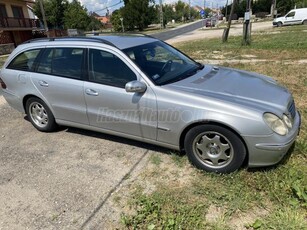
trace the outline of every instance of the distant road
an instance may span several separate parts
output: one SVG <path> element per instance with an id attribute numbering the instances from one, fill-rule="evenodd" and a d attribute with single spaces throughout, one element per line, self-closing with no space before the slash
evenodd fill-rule
<path id="1" fill-rule="evenodd" d="M 201 39 L 220 38 L 222 38 L 223 30 L 225 29 L 209 28 L 205 28 L 203 29 L 196 29 L 193 31 L 191 31 L 169 39 L 166 39 L 166 42 L 172 44 L 180 42 L 184 42 L 197 40 Z M 270 21 L 264 21 L 266 22 L 262 22 L 252 23 L 252 32 L 256 32 L 263 31 L 271 30 L 273 29 L 272 22 Z M 235 24 L 231 26 L 230 32 L 230 36 L 237 36 L 242 35 L 243 31 L 243 24 Z"/>
<path id="2" fill-rule="evenodd" d="M 178 27 L 173 29 L 158 33 L 152 34 L 150 35 L 161 40 L 168 40 L 172 38 L 176 37 L 180 35 L 188 33 L 203 27 L 203 23 L 200 19 L 200 21 L 194 22 L 184 26 Z"/>

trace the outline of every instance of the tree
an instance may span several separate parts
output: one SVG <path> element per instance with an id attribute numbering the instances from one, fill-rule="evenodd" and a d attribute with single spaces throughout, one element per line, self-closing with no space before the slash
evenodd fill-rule
<path id="1" fill-rule="evenodd" d="M 149 24 L 151 24 L 154 19 L 155 19 L 156 15 L 156 13 L 154 5 L 154 0 L 126 0 L 124 1 L 125 5 L 124 7 L 120 9 L 122 17 L 124 18 L 124 22 L 126 26 L 126 29 L 130 30 L 134 30 L 136 28 L 141 31 L 145 28 L 147 28 Z"/>
<path id="2" fill-rule="evenodd" d="M 64 24 L 64 13 L 66 10 L 69 4 L 67 0 L 43 0 L 43 2 L 47 23 L 49 28 L 63 28 Z M 40 7 L 39 1 L 35 1 L 33 8 L 34 13 L 38 18 L 42 20 L 42 15 Z"/>
<path id="3" fill-rule="evenodd" d="M 87 13 L 87 9 L 83 6 L 82 6 L 78 0 L 73 0 L 68 6 L 65 12 L 64 13 L 64 22 L 65 28 L 75 29 L 86 30 L 91 21 L 89 16 Z"/>
<path id="4" fill-rule="evenodd" d="M 121 21 L 120 18 L 122 18 L 121 11 L 122 10 L 116 10 L 112 13 L 110 21 L 112 24 L 114 30 L 118 32 L 122 31 L 123 29 L 121 25 Z"/>
<path id="5" fill-rule="evenodd" d="M 91 16 L 89 17 L 90 21 L 89 24 L 87 26 L 86 30 L 90 31 L 93 30 L 97 30 L 101 29 L 102 25 L 102 24 L 98 19 L 93 16 Z"/>
<path id="6" fill-rule="evenodd" d="M 175 4 L 176 19 L 175 17 L 176 21 L 184 21 L 188 18 L 189 14 L 188 16 L 189 8 L 188 10 L 189 6 L 188 5 L 180 0 Z"/>
<path id="7" fill-rule="evenodd" d="M 284 15 L 296 6 L 298 8 L 307 7 L 307 1 L 305 0 L 277 0 L 277 8 L 278 12 Z"/>
<path id="8" fill-rule="evenodd" d="M 225 31 L 223 33 L 222 40 L 223 42 L 227 42 L 228 40 L 229 33 L 231 25 L 231 21 L 232 21 L 231 19 L 233 15 L 235 6 L 236 4 L 236 0 L 233 0 L 233 2 L 231 6 L 231 9 L 229 17 L 228 24 L 227 28 L 223 30 Z"/>
<path id="9" fill-rule="evenodd" d="M 164 22 L 163 20 L 164 28 L 167 23 L 173 21 L 171 20 L 175 20 L 176 16 L 172 6 L 168 4 L 164 4 L 166 5 L 163 5 L 163 18 Z"/>

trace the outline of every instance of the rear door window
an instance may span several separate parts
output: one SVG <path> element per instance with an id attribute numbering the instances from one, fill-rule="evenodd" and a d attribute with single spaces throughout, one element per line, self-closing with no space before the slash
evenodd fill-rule
<path id="1" fill-rule="evenodd" d="M 9 64 L 7 68 L 10 69 L 20 70 L 25 71 L 32 71 L 34 66 L 35 59 L 37 58 L 39 53 L 40 53 L 40 49 L 35 49 L 33 50 L 29 50 L 24 52 L 20 54 L 12 60 Z"/>
<path id="2" fill-rule="evenodd" d="M 40 58 L 40 61 L 37 67 L 37 72 L 59 76 L 76 79 L 81 79 L 82 77 L 84 61 L 84 56 L 85 50 L 82 48 L 47 48 Z"/>

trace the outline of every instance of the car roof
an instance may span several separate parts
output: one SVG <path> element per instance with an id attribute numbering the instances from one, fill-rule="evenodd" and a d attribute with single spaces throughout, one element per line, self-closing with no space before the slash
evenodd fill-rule
<path id="1" fill-rule="evenodd" d="M 129 35 L 109 35 L 105 36 L 95 36 L 95 38 L 101 38 L 113 44 L 120 49 L 124 49 L 136 46 L 142 45 L 153 42 L 158 41 L 158 39 L 148 36 Z"/>
<path id="2" fill-rule="evenodd" d="M 46 38 L 42 38 L 30 40 L 22 44 L 24 44 L 31 43 L 36 44 L 40 42 L 44 43 L 44 45 L 48 44 L 50 42 L 75 42 L 73 43 L 79 42 L 82 44 L 86 44 L 83 42 L 87 42 L 102 43 L 116 47 L 122 50 L 128 48 L 158 41 L 158 39 L 145 35 L 104 35 L 100 36 L 96 36 L 78 37 L 64 37 Z"/>

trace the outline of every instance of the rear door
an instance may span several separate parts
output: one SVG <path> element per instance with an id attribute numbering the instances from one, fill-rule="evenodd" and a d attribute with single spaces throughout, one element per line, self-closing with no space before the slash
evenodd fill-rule
<path id="1" fill-rule="evenodd" d="M 45 49 L 45 50 L 39 59 L 40 59 L 31 78 L 33 83 L 41 94 L 43 98 L 42 98 L 51 108 L 56 119 L 61 120 L 84 124 L 89 124 L 86 111 L 85 99 L 83 93 L 84 82 L 83 80 L 85 60 L 85 56 L 86 49 L 77 47 L 51 47 Z"/>

